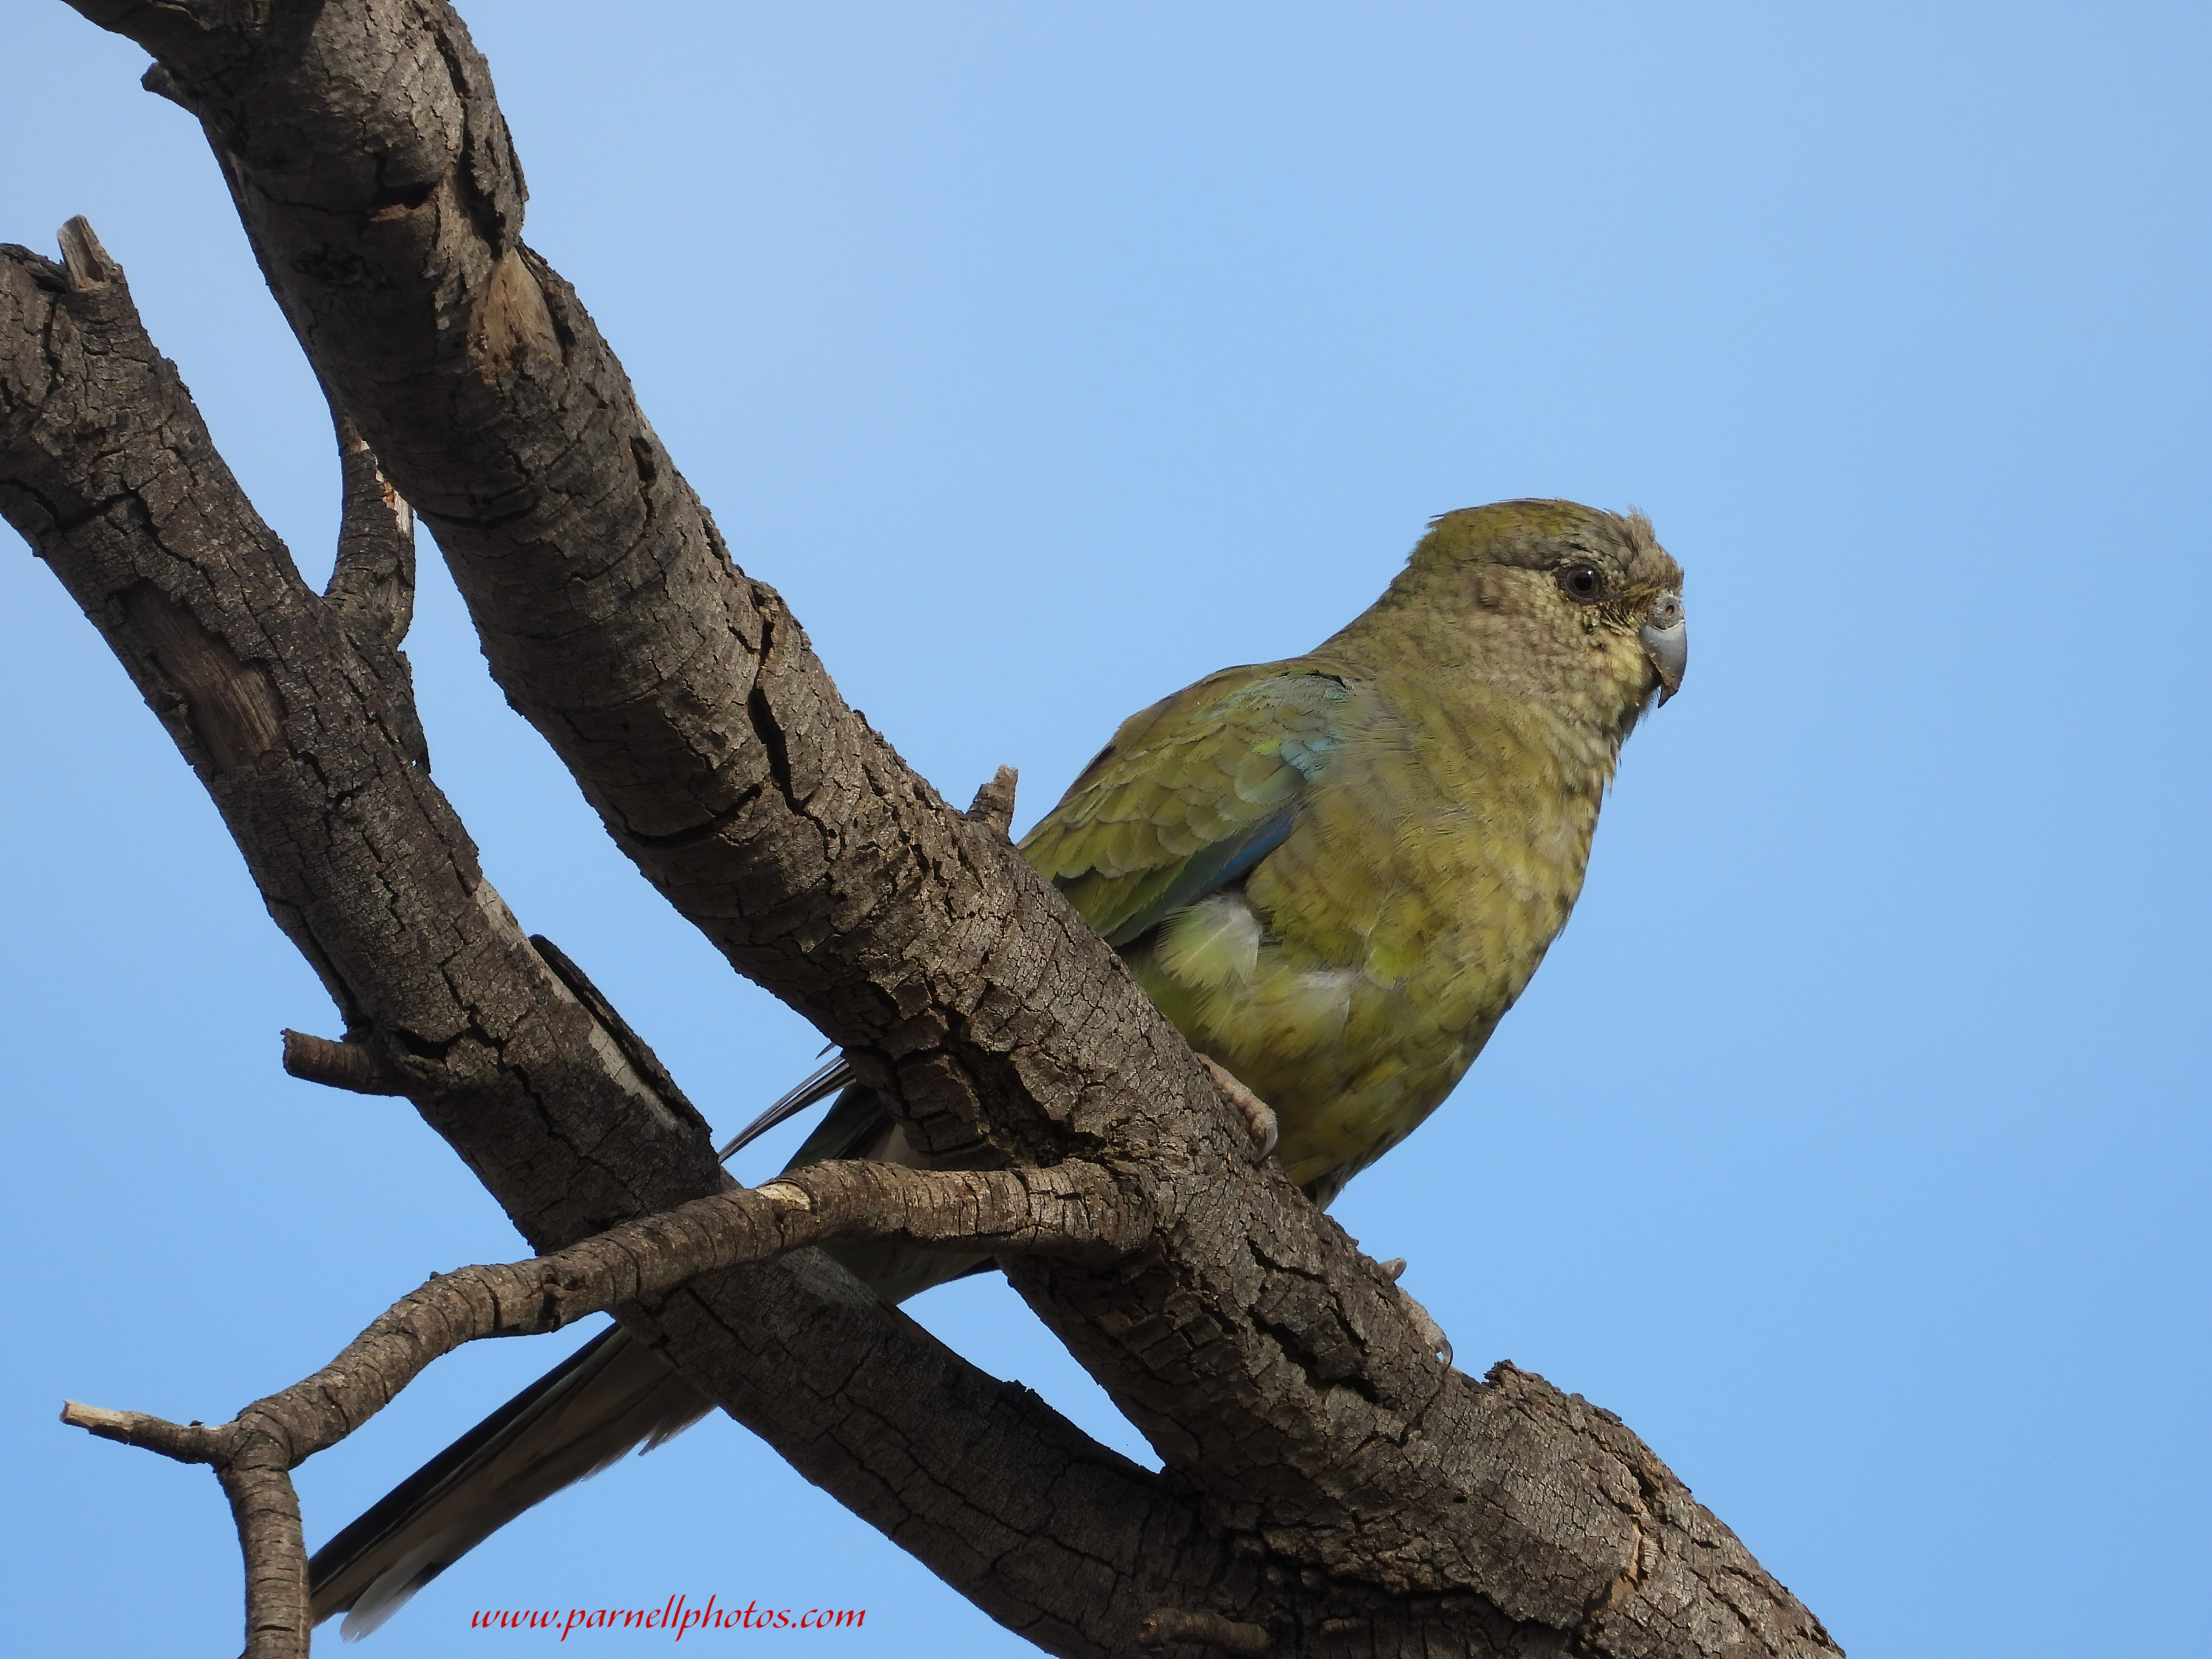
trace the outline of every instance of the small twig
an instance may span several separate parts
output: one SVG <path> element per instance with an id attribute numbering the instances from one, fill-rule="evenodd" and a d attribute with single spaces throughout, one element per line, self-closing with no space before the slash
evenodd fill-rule
<path id="1" fill-rule="evenodd" d="M 221 1454 L 223 1431 L 198 1425 L 181 1425 L 157 1417 L 66 1401 L 59 1416 L 62 1423 L 83 1429 L 99 1437 L 149 1449 L 185 1463 L 210 1463 Z"/>
<path id="2" fill-rule="evenodd" d="M 57 234 L 69 286 L 75 292 L 82 293 L 109 285 L 121 279 L 121 268 L 107 255 L 86 217 L 77 215 L 68 221 Z"/>
<path id="3" fill-rule="evenodd" d="M 1164 1647 L 1180 1643 L 1194 1644 L 1242 1659 L 1260 1659 L 1272 1646 L 1271 1634 L 1261 1626 L 1231 1620 L 1210 1610 L 1161 1607 L 1147 1616 L 1139 1626 L 1137 1640 L 1146 1647 Z"/>
<path id="4" fill-rule="evenodd" d="M 1012 766 L 1000 765 L 989 781 L 979 788 L 964 816 L 969 820 L 989 828 L 1003 836 L 1010 834 L 1015 804 L 1018 772 Z"/>
<path id="5" fill-rule="evenodd" d="M 1098 1166 L 1069 1162 L 1048 1170 L 936 1172 L 863 1162 L 829 1162 L 792 1171 L 761 1189 L 735 1189 L 621 1225 L 560 1252 L 515 1263 L 477 1265 L 434 1277 L 389 1309 L 320 1372 L 246 1407 L 231 1425 L 182 1426 L 155 1416 L 66 1402 L 61 1419 L 100 1437 L 195 1463 L 228 1457 L 227 1442 L 249 1418 L 261 1419 L 293 1446 L 288 1468 L 337 1443 L 380 1410 L 432 1361 L 468 1341 L 488 1336 L 543 1334 L 621 1303 L 654 1297 L 702 1272 L 753 1264 L 831 1239 L 897 1239 L 922 1245 L 981 1248 L 1008 1255 L 1046 1250 L 1106 1259 L 1124 1252 L 1146 1232 Z"/>
<path id="6" fill-rule="evenodd" d="M 436 1358 L 482 1336 L 542 1334 L 622 1304 L 654 1299 L 702 1273 L 764 1261 L 809 1245 L 837 1240 L 887 1240 L 1005 1255 L 1048 1254 L 1093 1262 L 1117 1260 L 1148 1237 L 1151 1220 L 1100 1166 L 1072 1159 L 1053 1167 L 976 1171 L 929 1171 L 862 1161 L 831 1161 L 787 1172 L 763 1188 L 730 1190 L 616 1227 L 552 1255 L 514 1263 L 471 1266 L 431 1279 L 392 1306 L 320 1372 L 242 1411 L 290 1445 L 289 1468 L 343 1438 L 384 1407 Z M 103 1422 L 135 1425 L 132 1443 L 167 1449 L 158 1419 L 104 1413 Z M 113 1439 L 127 1437 L 84 1419 L 82 1425 Z"/>
<path id="7" fill-rule="evenodd" d="M 286 1029 L 283 1030 L 283 1068 L 294 1078 L 357 1093 L 391 1096 L 404 1092 L 402 1087 L 386 1078 L 372 1052 L 359 1044 L 328 1039 Z"/>

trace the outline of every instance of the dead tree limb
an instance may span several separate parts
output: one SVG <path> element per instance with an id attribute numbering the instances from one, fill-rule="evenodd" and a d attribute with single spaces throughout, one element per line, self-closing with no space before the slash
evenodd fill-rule
<path id="1" fill-rule="evenodd" d="M 605 1030 L 520 929 L 477 866 L 474 848 L 443 796 L 405 753 L 389 689 L 236 488 L 174 371 L 146 339 L 118 270 L 82 225 L 72 225 L 66 266 L 17 248 L 0 249 L 0 507 L 94 622 L 210 791 L 275 918 L 312 963 L 379 1067 L 468 1162 L 535 1247 L 545 1251 L 731 1186 L 690 1103 L 655 1091 L 665 1073 L 630 1032 Z M 883 1304 L 817 1252 L 801 1251 L 775 1264 L 699 1277 L 656 1306 L 621 1310 L 634 1331 L 688 1355 L 687 1375 L 805 1473 L 1006 1623 L 1038 1630 L 1064 1652 L 1115 1652 L 1134 1615 L 1097 1612 L 1096 1583 L 1103 1560 L 1129 1597 L 1203 1596 L 1219 1559 L 1188 1498 L 1078 1431 L 1031 1394 L 988 1377 Z M 1085 1523 L 1053 1533 L 1040 1525 L 1047 1491 L 1079 1494 Z M 276 1640 L 289 1615 L 261 1602 L 249 1638 Z M 253 1549 L 270 1550 L 268 1492 L 255 1488 Z M 848 1378 L 842 1395 L 826 1399 L 806 1381 L 828 1374 Z"/>

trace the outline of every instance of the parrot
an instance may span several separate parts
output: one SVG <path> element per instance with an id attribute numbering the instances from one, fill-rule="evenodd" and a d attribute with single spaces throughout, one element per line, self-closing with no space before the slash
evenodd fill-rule
<path id="1" fill-rule="evenodd" d="M 1352 1176 L 1403 1139 L 1449 1095 L 1535 971 L 1579 895 L 1601 805 L 1631 729 L 1680 689 L 1687 659 L 1681 571 L 1639 512 L 1619 514 L 1559 500 L 1516 500 L 1438 514 L 1377 602 L 1305 656 L 1222 670 L 1129 717 L 1018 848 L 1120 956 L 1134 980 L 1191 1044 L 1273 1112 L 1281 1170 L 1324 1208 Z M 642 1445 L 648 1451 L 706 1414 L 710 1403 L 617 1324 L 515 1397 L 332 1538 L 309 1564 L 314 1620 L 346 1612 L 345 1638 L 364 1636 L 462 1554 L 526 1508 Z M 722 1155 L 823 1098 L 835 1103 L 790 1162 L 864 1157 L 927 1168 L 878 1096 L 834 1058 L 732 1139 Z M 828 1251 L 891 1303 L 989 1263 L 959 1253 L 870 1243 Z"/>

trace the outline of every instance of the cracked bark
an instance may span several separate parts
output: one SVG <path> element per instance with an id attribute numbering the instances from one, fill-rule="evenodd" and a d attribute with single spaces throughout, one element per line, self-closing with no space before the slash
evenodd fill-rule
<path id="1" fill-rule="evenodd" d="M 1250 1152 L 1243 1118 L 1093 938 L 1012 851 L 988 810 L 951 811 L 842 702 L 778 597 L 734 566 L 571 289 L 520 241 L 523 187 L 483 64 L 453 11 L 432 0 L 161 8 L 80 0 L 78 9 L 155 52 L 160 88 L 200 117 L 271 285 L 334 401 L 440 540 L 508 699 L 547 737 L 638 867 L 732 961 L 842 1043 L 927 1152 L 1037 1165 L 1083 1158 L 1115 1170 L 1158 1220 L 1146 1249 L 1121 1265 L 1026 1259 L 1008 1269 L 1024 1297 L 1161 1450 L 1168 1479 L 1127 1468 L 1025 1406 L 993 1442 L 1002 1395 L 892 1317 L 844 1402 L 907 1365 L 933 1371 L 941 1400 L 1012 1466 L 1030 1452 L 1029 1557 L 971 1547 L 948 1518 L 991 1488 L 941 1465 L 896 1490 L 868 1472 L 876 1448 L 813 1422 L 775 1388 L 865 1322 L 856 1297 L 823 1267 L 704 1280 L 625 1320 L 806 1470 L 1002 1620 L 1061 1653 L 1125 1652 L 1158 1609 L 1263 1630 L 1282 1652 L 1818 1653 L 1835 1650 L 1819 1625 L 1614 1418 L 1507 1365 L 1477 1383 L 1438 1358 L 1428 1316 Z M 9 469 L 9 513 L 70 582 L 209 781 L 279 919 L 333 988 L 352 1041 L 394 1073 L 541 1249 L 714 1189 L 699 1138 L 484 888 L 458 826 L 407 753 L 391 689 L 304 590 L 272 640 L 261 589 L 289 564 L 241 503 L 217 510 L 207 550 L 157 579 L 167 533 L 125 556 L 140 494 L 90 490 L 55 453 L 17 462 L 18 398 L 10 340 Z M 374 751 L 378 781 L 443 827 L 422 868 L 350 828 L 329 794 L 304 790 L 291 818 L 259 804 L 306 743 L 337 775 Z M 1045 1547 L 1067 1529 L 1065 1472 L 1079 1467 L 1111 1494 L 1073 1564 Z M 74 287 L 19 258 L 8 275 L 73 319 L 119 296 L 119 281 Z M 784 1297 L 775 1352 L 740 1352 L 714 1310 Z M 444 896 L 441 957 L 375 924 L 427 891 Z M 214 574 L 226 537 L 260 555 L 252 579 Z M 844 1335 L 805 1326 L 824 1305 L 847 1310 Z"/>

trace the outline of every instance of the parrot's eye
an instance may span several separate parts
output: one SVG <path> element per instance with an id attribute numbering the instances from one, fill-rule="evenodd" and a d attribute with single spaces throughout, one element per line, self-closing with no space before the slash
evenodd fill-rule
<path id="1" fill-rule="evenodd" d="M 1602 573 L 1595 565 L 1583 562 L 1578 562 L 1564 567 L 1558 572 L 1557 579 L 1562 590 L 1573 599 L 1582 603 L 1594 603 L 1602 598 L 1605 591 L 1605 580 Z"/>

